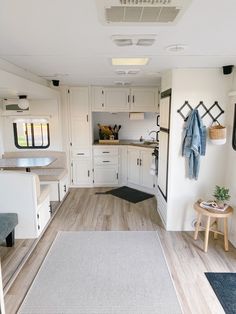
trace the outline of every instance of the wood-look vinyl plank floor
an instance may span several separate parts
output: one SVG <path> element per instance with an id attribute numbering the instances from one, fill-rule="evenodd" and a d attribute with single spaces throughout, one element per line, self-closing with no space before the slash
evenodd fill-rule
<path id="1" fill-rule="evenodd" d="M 236 272 L 236 249 L 230 244 L 229 252 L 225 252 L 223 248 L 223 241 L 221 237 L 217 240 L 210 238 L 208 253 L 202 252 L 203 242 L 203 234 L 200 234 L 199 240 L 193 241 L 193 232 L 167 232 L 163 227 L 159 216 L 156 210 L 156 199 L 152 198 L 136 204 L 133 204 L 110 195 L 97 195 L 94 193 L 107 190 L 103 188 L 92 188 L 88 189 L 84 188 L 73 188 L 68 196 L 56 214 L 54 218 L 15 281 L 5 296 L 6 310 L 6 314 L 15 314 L 29 288 L 55 237 L 58 231 L 87 231 L 110 230 L 121 231 L 125 230 L 140 231 L 157 231 L 163 248 L 168 266 L 171 273 L 178 297 L 180 301 L 184 314 L 223 314 L 224 312 L 208 282 L 205 277 L 204 272 L 210 271 L 229 272 Z M 10 264 L 14 268 L 14 262 Z"/>

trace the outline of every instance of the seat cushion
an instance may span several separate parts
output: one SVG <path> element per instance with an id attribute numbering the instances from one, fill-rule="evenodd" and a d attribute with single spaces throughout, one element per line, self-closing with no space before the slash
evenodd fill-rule
<path id="1" fill-rule="evenodd" d="M 41 182 L 48 181 L 59 181 L 67 175 L 67 170 L 65 169 L 45 169 L 45 171 L 44 172 L 41 168 L 37 173 Z"/>
<path id="2" fill-rule="evenodd" d="M 45 199 L 49 196 L 50 192 L 50 186 L 46 184 L 41 185 L 43 184 L 41 184 L 40 187 L 40 194 L 37 199 L 37 204 L 39 205 L 43 203 Z"/>
<path id="3" fill-rule="evenodd" d="M 5 239 L 13 230 L 18 223 L 18 215 L 15 213 L 0 213 L 0 240 L 5 240 Z"/>

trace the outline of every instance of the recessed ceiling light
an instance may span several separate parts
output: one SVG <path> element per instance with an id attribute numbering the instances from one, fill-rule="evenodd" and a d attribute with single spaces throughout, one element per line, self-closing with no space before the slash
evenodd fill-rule
<path id="1" fill-rule="evenodd" d="M 117 66 L 122 66 L 143 65 L 147 65 L 149 58 L 112 58 L 112 65 Z"/>
<path id="2" fill-rule="evenodd" d="M 140 69 L 126 69 L 128 70 L 124 69 L 117 69 L 116 71 L 115 69 L 115 73 L 118 75 L 138 75 L 136 74 L 140 73 Z"/>
<path id="3" fill-rule="evenodd" d="M 166 50 L 169 52 L 175 53 L 179 53 L 185 51 L 185 50 L 187 47 L 186 45 L 174 44 L 176 45 L 171 45 L 166 47 Z"/>

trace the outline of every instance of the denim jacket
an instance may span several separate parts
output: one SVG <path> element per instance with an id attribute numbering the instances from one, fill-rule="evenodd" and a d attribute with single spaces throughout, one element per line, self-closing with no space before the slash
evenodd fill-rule
<path id="1" fill-rule="evenodd" d="M 191 180 L 193 178 L 197 180 L 199 172 L 200 166 L 200 155 L 205 155 L 206 147 L 206 128 L 203 124 L 200 116 L 197 109 L 194 109 L 189 115 L 185 126 L 184 133 L 184 137 L 182 151 L 182 155 L 186 157 L 188 161 L 188 176 Z"/>

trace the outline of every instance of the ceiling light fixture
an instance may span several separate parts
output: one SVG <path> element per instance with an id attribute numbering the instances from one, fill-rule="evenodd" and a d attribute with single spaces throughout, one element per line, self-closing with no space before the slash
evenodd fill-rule
<path id="1" fill-rule="evenodd" d="M 19 95 L 18 98 L 19 96 L 18 106 L 19 108 L 25 110 L 29 108 L 29 100 L 28 100 L 26 95 Z"/>
<path id="2" fill-rule="evenodd" d="M 115 66 L 138 66 L 136 65 L 143 66 L 148 64 L 149 58 L 112 58 L 112 65 Z"/>

